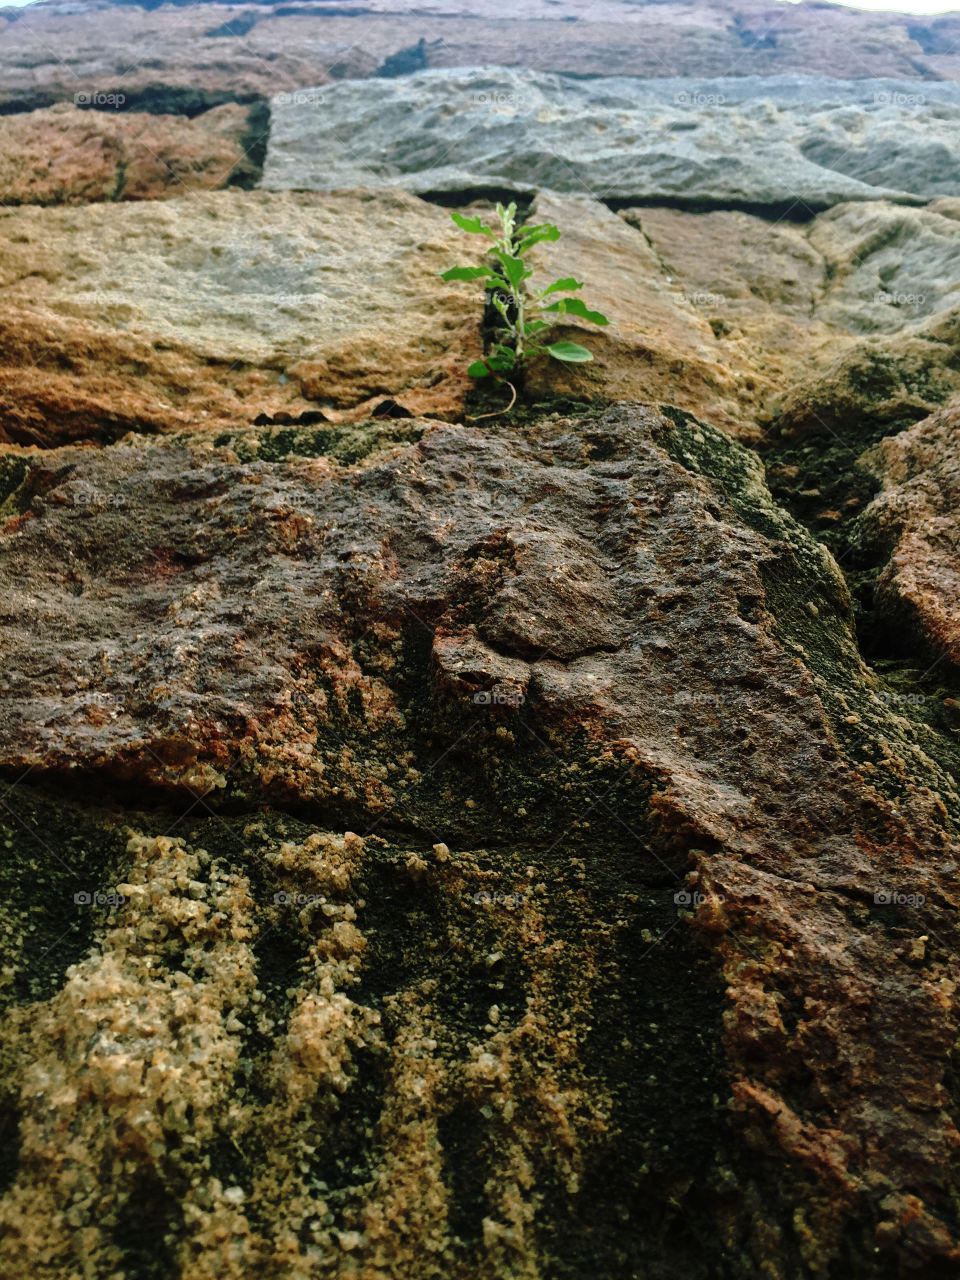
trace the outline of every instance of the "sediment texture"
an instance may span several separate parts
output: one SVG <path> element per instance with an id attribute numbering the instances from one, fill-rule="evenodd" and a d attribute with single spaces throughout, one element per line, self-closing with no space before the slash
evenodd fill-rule
<path id="1" fill-rule="evenodd" d="M 580 1276 L 590 1257 L 607 1274 L 713 1274 L 699 1235 L 716 1235 L 739 1275 L 797 1275 L 870 1256 L 891 1275 L 908 1256 L 945 1275 L 955 1255 L 950 1158 L 957 1140 L 948 1080 L 955 1037 L 957 749 L 946 734 L 903 715 L 857 653 L 846 586 L 830 555 L 770 501 L 756 457 L 693 418 L 627 405 L 507 431 L 413 421 L 405 444 L 373 425 L 338 463 L 335 432 L 250 431 L 18 454 L 23 474 L 7 501 L 5 653 L 0 735 L 8 777 L 32 770 L 11 844 L 25 858 L 44 811 L 61 831 L 79 804 L 108 857 L 56 843 L 45 875 L 91 931 L 62 984 L 12 1014 L 6 1045 L 21 1148 L 7 1202 L 6 1264 L 48 1275 L 150 1273 L 147 1255 L 189 1275 Z M 28 904 L 10 909 L 10 979 L 29 983 L 31 937 Z M 112 818 L 89 813 L 125 789 L 159 808 Z M 145 1196 L 158 1207 L 149 1229 L 131 1221 Z"/>
<path id="2" fill-rule="evenodd" d="M 140 7 L 74 0 L 0 14 L 0 1275 L 26 1280 L 927 1280 L 958 1274 L 960 767 L 958 20 L 863 13 L 837 6 L 526 0 L 505 17 L 468 0 Z M 482 264 L 486 245 L 456 230 L 445 205 L 489 215 L 500 197 L 563 232 L 531 253 L 534 285 L 573 275 L 612 325 L 559 324 L 555 333 L 591 347 L 589 365 L 532 364 L 509 411 L 505 385 L 477 389 L 464 371 L 490 340 L 491 307 L 480 283 L 444 284 L 445 267 Z"/>

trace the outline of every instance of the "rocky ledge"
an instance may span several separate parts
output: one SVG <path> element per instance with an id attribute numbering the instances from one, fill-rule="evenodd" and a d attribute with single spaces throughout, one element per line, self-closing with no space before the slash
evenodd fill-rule
<path id="1" fill-rule="evenodd" d="M 890 198 L 909 203 L 956 193 L 960 176 L 960 86 L 952 83 L 744 76 L 715 79 L 604 77 L 595 81 L 509 69 L 486 68 L 460 71 L 432 70 L 390 81 L 373 96 L 362 80 L 275 97 L 263 184 L 269 188 L 333 189 L 339 186 L 401 186 L 420 193 L 491 189 L 585 193 L 602 200 L 671 200 L 695 207 L 720 205 L 777 209 L 799 215 L 851 200 Z"/>
<path id="2" fill-rule="evenodd" d="M 960 204 L 957 18 L 911 20 L 832 6 L 525 0 L 507 20 L 464 0 L 135 7 L 102 0 L 53 0 L 0 16 L 0 842 L 0 1275 L 36 1280 L 944 1280 L 960 1273 L 958 1024 L 960 856 Z M 484 259 L 448 215 L 508 197 L 563 236 L 530 252 L 535 283 L 573 274 L 611 326 L 561 325 L 595 357 L 579 367 L 532 362 L 509 409 L 506 386 L 475 387 L 465 370 L 489 342 L 491 309 L 479 283 L 444 283 L 443 269 Z"/>
<path id="3" fill-rule="evenodd" d="M 416 419 L 394 427 L 269 428 L 7 453 L 0 751 L 10 788 L 1 821 L 8 850 L 4 972 L 17 996 L 6 1032 L 9 1113 L 20 1137 L 9 1153 L 3 1257 L 8 1274 L 155 1274 L 271 1276 L 718 1276 L 714 1253 L 739 1276 L 950 1274 L 959 1256 L 953 1205 L 958 869 L 957 736 L 861 661 L 848 590 L 832 556 L 771 500 L 755 455 L 687 414 L 627 404 L 481 428 Z"/>

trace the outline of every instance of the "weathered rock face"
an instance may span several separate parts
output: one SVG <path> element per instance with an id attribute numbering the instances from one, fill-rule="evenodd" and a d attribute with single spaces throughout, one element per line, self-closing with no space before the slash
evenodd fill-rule
<path id="1" fill-rule="evenodd" d="M 62 104 L 6 120 L 0 138 L 0 200 L 5 204 L 70 204 L 100 201 L 155 199 L 232 185 L 252 186 L 258 173 L 245 154 L 243 142 L 250 126 L 248 109 L 232 103 L 207 111 L 195 120 L 138 113 L 112 115 Z"/>
<path id="2" fill-rule="evenodd" d="M 958 1255 L 950 1170 L 958 1139 L 948 1075 L 956 1038 L 958 748 L 950 738 L 894 708 L 856 650 L 844 581 L 829 555 L 770 501 L 755 456 L 686 416 L 631 406 L 493 431 L 418 420 L 385 437 L 374 423 L 345 432 L 244 430 L 216 440 L 131 438 L 109 449 L 7 450 L 0 752 L 11 783 L 2 820 L 21 880 L 36 837 L 48 846 L 30 895 L 4 897 L 10 976 L 25 1003 L 4 1024 L 21 1150 L 5 1201 L 4 1267 L 70 1274 L 137 1273 L 154 1256 L 173 1274 L 394 1276 L 771 1275 L 949 1273 Z M 43 965 L 59 929 L 74 960 L 64 984 Z M 91 913 L 74 892 L 120 894 Z M 127 813 L 101 814 L 90 806 L 127 795 Z"/>
<path id="3" fill-rule="evenodd" d="M 0 17 L 0 823 L 0 1275 L 38 1280 L 764 1280 L 943 1280 L 960 1272 L 957 977 L 960 970 L 960 467 L 959 25 L 813 5 L 521 0 L 507 19 L 472 0 L 137 6 L 59 0 Z M 538 279 L 574 274 L 612 327 L 564 326 L 596 355 L 588 366 L 535 365 L 509 415 L 471 395 L 465 366 L 482 351 L 482 288 L 441 283 L 438 272 L 485 249 L 414 193 L 441 190 L 459 207 L 493 186 L 533 195 L 528 215 L 564 231 L 533 254 Z M 270 101 L 269 190 L 210 190 L 257 180 Z M 74 96 L 115 98 L 116 111 L 78 112 Z"/>
<path id="4" fill-rule="evenodd" d="M 0 219 L 0 357 L 0 427 L 10 441 L 45 445 L 70 440 L 115 440 L 127 431 L 158 432 L 251 424 L 260 414 L 323 412 L 333 419 L 363 417 L 373 405 L 394 397 L 409 413 L 459 414 L 468 385 L 463 369 L 479 352 L 484 297 L 477 286 L 445 286 L 437 273 L 455 262 L 475 262 L 484 245 L 454 228 L 445 211 L 403 193 L 224 193 L 173 199 L 160 206 L 8 210 Z M 960 388 L 954 303 L 960 232 L 949 200 L 918 211 L 884 203 L 842 205 L 806 224 L 779 224 L 734 210 L 701 215 L 661 208 L 625 208 L 619 215 L 587 197 L 539 195 L 528 216 L 555 221 L 564 233 L 557 245 L 537 248 L 537 270 L 586 280 L 586 296 L 615 322 L 585 338 L 597 358 L 588 368 L 533 370 L 530 387 L 612 398 L 654 397 L 704 417 L 747 440 L 771 429 L 802 435 L 822 424 L 836 434 L 857 418 L 901 428 L 928 414 Z"/>
<path id="5" fill-rule="evenodd" d="M 644 199 L 817 210 L 845 201 L 886 197 L 902 200 L 956 194 L 960 180 L 960 88 L 953 84 L 744 77 L 714 80 L 605 78 L 596 82 L 503 68 L 453 71 L 431 70 L 388 82 L 373 95 L 363 82 L 349 82 L 275 100 L 263 184 L 270 189 L 399 186 L 421 193 L 490 187 L 584 193 L 598 199 Z"/>
<path id="6" fill-rule="evenodd" d="M 880 549 L 888 555 L 877 582 L 877 607 L 882 623 L 901 632 L 906 649 L 928 648 L 934 666 L 944 663 L 960 667 L 960 415 L 955 408 L 938 413 L 900 434 L 885 437 L 861 459 L 861 464 L 881 481 L 881 491 L 862 515 L 858 542 Z"/>
<path id="7" fill-rule="evenodd" d="M 73 99 L 76 92 L 123 92 L 151 103 L 215 105 L 217 94 L 269 96 L 333 80 L 428 67 L 517 66 L 573 74 L 704 77 L 803 73 L 840 78 L 957 79 L 960 74 L 956 18 L 921 19 L 899 14 L 877 14 L 817 3 L 632 3 L 627 0 L 523 0 L 504 18 L 479 0 L 426 3 L 403 0 L 341 0 L 336 4 L 166 5 L 148 10 L 94 0 L 72 0 L 71 5 L 41 3 L 26 10 L 8 10 L 0 56 L 0 102 L 19 110 Z"/>
<path id="8" fill-rule="evenodd" d="M 480 351 L 476 303 L 468 286 L 442 284 L 437 273 L 464 253 L 461 238 L 445 212 L 399 192 L 384 198 L 361 192 L 336 196 L 227 192 L 200 194 L 150 205 L 102 205 L 76 210 L 23 208 L 0 214 L 0 273 L 5 305 L 0 327 L 0 425 L 7 439 L 31 444 L 73 439 L 113 440 L 129 430 L 207 429 L 252 422 L 260 413 L 356 410 L 398 394 L 411 412 L 453 413 L 467 388 L 466 363 Z"/>
<path id="9" fill-rule="evenodd" d="M 156 111 L 174 114 L 194 114 L 232 100 L 267 99 L 279 92 L 327 79 L 329 65 L 346 60 L 346 74 L 367 75 L 376 67 L 376 60 L 326 44 L 313 56 L 303 51 L 293 28 L 281 51 L 268 38 L 259 46 L 257 32 L 227 41 L 204 34 L 222 24 L 232 11 L 214 4 L 184 8 L 147 11 L 119 6 L 65 13 L 30 6 L 5 28 L 0 60 L 0 101 L 8 111 L 31 110 L 63 101 L 104 101 L 108 95 L 122 95 L 121 111 Z"/>
<path id="10" fill-rule="evenodd" d="M 589 396 L 601 390 L 615 399 L 651 395 L 703 416 L 741 438 L 755 440 L 772 431 L 800 437 L 817 428 L 846 434 L 851 424 L 865 420 L 891 430 L 921 419 L 959 390 L 955 302 L 960 230 L 948 200 L 918 211 L 882 202 L 840 205 L 806 224 L 778 223 L 732 210 L 701 214 L 658 208 L 625 208 L 617 215 L 588 198 L 539 194 L 528 216 L 532 222 L 553 221 L 564 230 L 560 242 L 538 246 L 533 255 L 546 280 L 569 273 L 588 283 L 583 295 L 615 323 L 600 331 L 585 323 L 574 335 L 596 353 L 596 363 L 559 373 L 554 368 L 538 370 L 542 384 Z"/>

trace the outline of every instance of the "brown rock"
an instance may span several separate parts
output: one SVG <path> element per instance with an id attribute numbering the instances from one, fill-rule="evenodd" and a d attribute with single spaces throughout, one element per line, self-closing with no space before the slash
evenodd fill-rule
<path id="1" fill-rule="evenodd" d="M 955 667 L 960 665 L 960 465 L 960 410 L 942 410 L 906 431 L 885 438 L 861 459 L 862 465 L 882 482 L 880 492 L 861 517 L 861 539 L 881 553 L 881 570 L 877 585 L 877 606 L 883 623 L 897 627 Z"/>
<path id="2" fill-rule="evenodd" d="M 149 797 L 165 810 L 127 850 L 117 909 L 59 990 L 11 1023 L 25 1147 L 6 1206 L 8 1269 L 40 1249 L 52 1274 L 66 1276 L 78 1245 L 104 1274 L 129 1263 L 127 1236 L 108 1229 L 137 1186 L 180 1185 L 196 1211 L 168 1214 L 168 1248 L 213 1275 L 229 1237 L 237 1276 L 272 1256 L 279 1275 L 295 1276 L 302 1255 L 292 1223 L 309 1221 L 315 1247 L 390 1275 L 397 1222 L 405 1223 L 401 1257 L 443 1256 L 447 1275 L 558 1273 L 557 1258 L 659 1274 L 697 1274 L 724 1239 L 743 1275 L 795 1274 L 794 1246 L 808 1269 L 875 1276 L 878 1256 L 945 1275 L 957 1255 L 948 1172 L 959 1142 L 944 1078 L 956 1041 L 958 753 L 952 740 L 891 710 L 857 652 L 845 585 L 830 555 L 770 502 L 756 458 L 702 423 L 627 404 L 579 419 L 551 419 L 522 435 L 420 421 L 393 426 L 422 437 L 407 445 L 356 426 L 350 465 L 336 463 L 337 431 L 238 430 L 223 441 L 132 437 L 111 449 L 8 450 L 0 746 L 7 776 L 71 787 L 88 807 L 98 796 Z M 253 926 L 298 948 L 249 1043 Z M 179 1138 L 178 1106 L 190 1104 L 201 1142 L 233 1118 L 243 1160 L 215 1174 Z M 202 807 L 213 815 L 180 847 L 154 837 Z M 698 1234 L 678 1233 L 671 1205 L 688 1194 L 697 1201 Z M 488 1172 L 481 1188 L 460 1181 L 478 1143 Z M 173 1037 L 178 1017 L 197 1031 L 193 1052 Z M 301 894 L 284 917 L 274 886 Z M 72 1134 L 71 1161 L 46 1160 Z M 27 830 L 39 820 L 20 785 Z M 329 1140 L 317 1174 L 317 1124 Z"/>
<path id="3" fill-rule="evenodd" d="M 297 415 L 318 407 L 356 416 L 389 395 L 410 411 L 450 414 L 458 409 L 468 384 L 464 368 L 479 351 L 479 309 L 468 286 L 442 284 L 437 274 L 454 260 L 470 260 L 445 212 L 400 192 L 374 198 L 362 192 L 323 197 L 236 191 L 186 196 L 151 205 L 99 205 L 81 209 L 16 208 L 0 215 L 0 287 L 5 301 L 0 329 L 0 428 L 11 441 L 46 444 L 68 439 L 113 440 L 128 431 L 205 430 L 252 422 L 260 413 Z"/>
<path id="4" fill-rule="evenodd" d="M 341 78 L 371 75 L 391 56 L 425 42 L 426 65 L 445 67 L 505 65 L 578 74 L 703 77 L 722 75 L 802 73 L 848 78 L 956 79 L 960 72 L 955 18 L 919 19 L 812 3 L 785 6 L 760 0 L 756 3 L 623 5 L 617 1 L 529 0 L 512 8 L 509 23 L 473 3 L 346 0 L 323 13 L 308 5 L 244 5 L 189 4 L 145 10 L 129 5 L 72 5 L 69 14 L 56 4 L 32 6 L 7 25 L 0 54 L 3 101 L 33 109 L 86 92 L 125 92 L 130 110 L 140 101 L 189 101 L 206 94 L 208 105 L 245 93 L 264 97 Z M 231 37 L 224 28 L 240 19 L 244 30 Z"/>
<path id="5" fill-rule="evenodd" d="M 651 397 L 688 410 L 745 439 L 758 441 L 773 427 L 785 438 L 823 429 L 836 436 L 865 421 L 898 427 L 924 416 L 960 390 L 953 354 L 957 327 L 955 300 L 945 285 L 960 253 L 960 226 L 947 210 L 897 210 L 883 202 L 838 207 L 803 225 L 775 224 L 742 212 L 689 213 L 658 208 L 626 209 L 616 216 L 592 199 L 540 194 L 528 220 L 556 222 L 562 239 L 534 250 L 544 283 L 557 275 L 572 275 L 586 283 L 580 296 L 614 323 L 602 330 L 580 321 L 568 335 L 593 350 L 596 363 L 560 369 L 554 362 L 533 374 L 533 388 L 560 387 L 587 396 L 603 392 L 614 398 Z M 918 263 L 911 272 L 926 315 L 903 314 L 894 291 L 877 303 L 880 271 L 886 271 L 891 234 Z"/>
<path id="6" fill-rule="evenodd" d="M 195 119 L 139 113 L 111 114 L 64 105 L 9 118 L 0 137 L 0 199 L 5 204 L 72 204 L 100 201 L 154 199 L 232 185 L 252 185 L 256 174 L 243 149 L 242 138 L 248 126 L 248 110 L 235 104 L 214 108 Z"/>

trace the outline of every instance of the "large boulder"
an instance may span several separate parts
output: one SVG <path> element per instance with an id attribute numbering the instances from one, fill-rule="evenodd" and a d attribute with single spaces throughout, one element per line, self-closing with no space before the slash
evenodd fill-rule
<path id="1" fill-rule="evenodd" d="M 0 135 L 0 201 L 7 206 L 23 204 L 72 204 L 99 201 L 158 199 L 231 185 L 252 186 L 258 174 L 244 151 L 244 139 L 250 127 L 250 109 L 231 103 L 207 111 L 195 119 L 137 113 L 90 111 L 65 103 L 54 107 L 8 118 Z"/>
<path id="2" fill-rule="evenodd" d="M 467 389 L 466 366 L 479 351 L 479 309 L 468 286 L 443 284 L 438 273 L 456 259 L 473 260 L 445 212 L 404 194 L 341 193 L 336 196 L 232 191 L 194 194 L 159 203 L 97 205 L 84 208 L 22 208 L 0 212 L 0 288 L 4 301 L 0 337 L 0 438 L 39 445 L 71 439 L 112 440 L 130 430 L 149 432 L 249 424 L 262 414 L 356 413 L 398 395 L 408 412 L 456 413 Z"/>
<path id="3" fill-rule="evenodd" d="M 23 965 L 44 979 L 4 1023 L 19 1150 L 3 1205 L 5 1269 L 112 1274 L 156 1260 L 196 1275 L 513 1276 L 607 1274 L 742 1276 L 949 1274 L 960 1256 L 952 1215 L 951 1164 L 960 1141 L 947 1079 L 956 1042 L 958 752 L 954 741 L 892 704 L 857 652 L 844 580 L 827 552 L 770 501 L 756 457 L 690 416 L 629 404 L 577 418 L 554 416 L 520 433 L 416 420 L 397 430 L 233 431 L 219 439 L 131 437 L 110 449 L 8 450 L 0 736 L 8 862 L 28 889 L 4 898 L 7 973 L 15 993 Z M 57 944 L 71 957 L 66 974 L 48 968 Z"/>
<path id="4" fill-rule="evenodd" d="M 817 77 L 689 79 L 575 78 L 507 68 L 426 71 L 382 83 L 374 94 L 364 82 L 346 82 L 275 99 L 263 183 L 266 188 L 331 190 L 339 186 L 399 186 L 420 193 L 489 188 L 585 193 L 597 199 L 665 201 L 764 208 L 787 212 L 825 209 L 842 201 L 890 198 L 908 203 L 957 193 L 960 176 L 960 85 L 919 82 L 835 81 Z"/>

